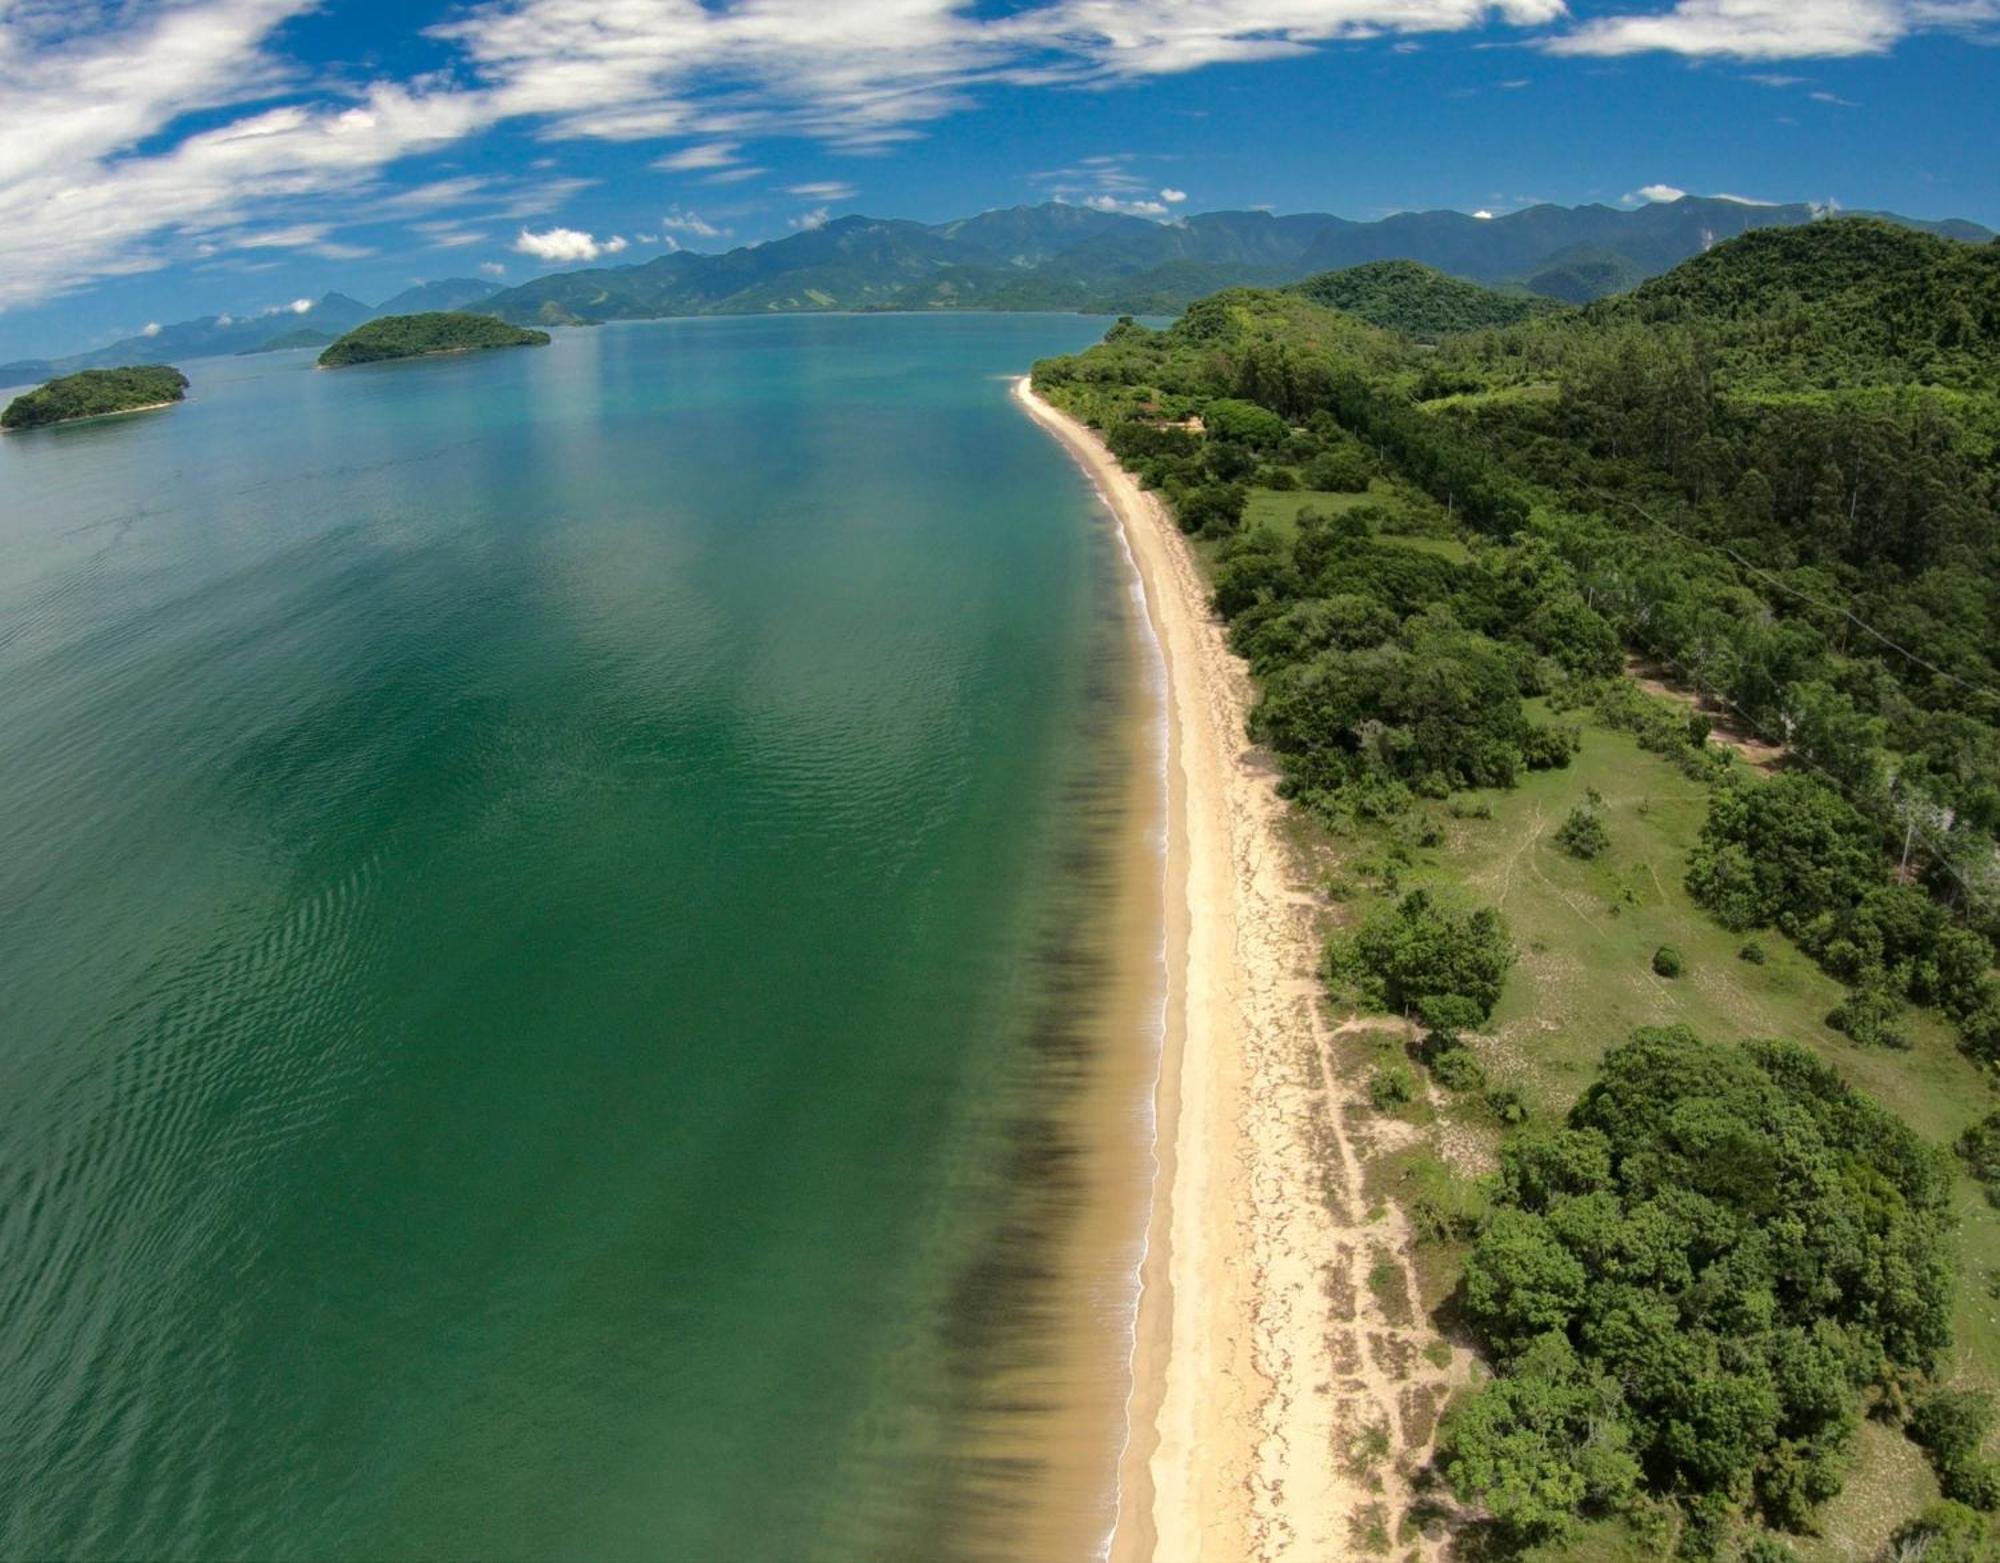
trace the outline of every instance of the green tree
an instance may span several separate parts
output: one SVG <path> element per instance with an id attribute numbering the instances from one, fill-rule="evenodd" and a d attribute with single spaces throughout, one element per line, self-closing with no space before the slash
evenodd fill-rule
<path id="1" fill-rule="evenodd" d="M 1334 937 L 1328 948 L 1328 970 L 1336 984 L 1349 986 L 1379 1007 L 1461 1029 L 1468 1016 L 1483 1022 L 1497 1002 L 1516 955 L 1499 913 L 1491 908 L 1455 906 L 1423 888 L 1371 913 L 1353 933 Z"/>

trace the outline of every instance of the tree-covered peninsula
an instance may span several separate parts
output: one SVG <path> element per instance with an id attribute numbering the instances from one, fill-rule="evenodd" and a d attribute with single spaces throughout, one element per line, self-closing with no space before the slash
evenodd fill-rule
<path id="1" fill-rule="evenodd" d="M 321 368 L 514 346 L 545 345 L 551 340 L 546 332 L 514 327 L 494 318 L 449 311 L 386 316 L 367 322 L 337 339 L 317 359 Z"/>
<path id="2" fill-rule="evenodd" d="M 161 365 L 88 370 L 55 379 L 35 390 L 14 399 L 0 415 L 0 429 L 24 429 L 165 405 L 183 400 L 189 381 L 174 367 Z"/>

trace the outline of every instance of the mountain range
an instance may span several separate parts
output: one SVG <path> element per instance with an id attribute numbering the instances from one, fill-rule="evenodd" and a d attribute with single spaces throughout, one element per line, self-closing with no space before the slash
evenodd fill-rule
<path id="1" fill-rule="evenodd" d="M 492 283 L 471 279 L 444 279 L 415 285 L 372 307 L 340 292 L 328 292 L 317 300 L 247 316 L 217 315 L 171 324 L 85 352 L 53 360 L 29 359 L 0 364 L 0 385 L 25 384 L 87 369 L 174 362 L 184 358 L 238 355 L 303 347 L 323 347 L 353 327 L 384 315 L 459 309 L 478 304 L 500 290 Z"/>
<path id="2" fill-rule="evenodd" d="M 1536 205 L 1492 218 L 1452 211 L 1405 212 L 1367 223 L 1321 213 L 1279 215 L 1260 210 L 1201 213 L 1166 223 L 1064 203 L 1014 207 L 936 224 L 853 215 L 781 239 L 715 253 L 679 250 L 636 264 L 552 273 L 511 289 L 466 278 L 423 283 L 371 307 L 336 291 L 302 307 L 248 317 L 212 316 L 164 327 L 71 357 L 0 364 L 0 384 L 23 383 L 83 369 L 323 345 L 352 327 L 382 315 L 462 308 L 531 327 L 672 316 L 807 311 L 984 309 L 1170 314 L 1225 286 L 1282 284 L 1379 261 L 1410 261 L 1535 302 L 1580 303 L 1623 292 L 1745 231 L 1802 226 L 1827 215 L 1825 207 L 1690 196 L 1636 207 Z M 1992 243 L 1992 231 L 1964 220 L 1925 221 L 1887 213 L 1855 213 L 1967 243 Z"/>
<path id="3" fill-rule="evenodd" d="M 1687 197 L 1632 209 L 1540 205 L 1492 218 L 1451 211 L 1404 213 L 1367 223 L 1324 214 L 1275 215 L 1264 211 L 1212 212 L 1166 223 L 1059 203 L 1000 210 L 937 225 L 851 215 L 784 239 L 713 254 L 677 251 L 643 263 L 552 274 L 495 294 L 474 307 L 518 324 L 557 325 L 664 316 L 822 310 L 1038 309 L 1114 313 L 1175 313 L 1195 298 L 1231 285 L 1275 285 L 1380 260 L 1412 260 L 1467 280 L 1567 303 L 1580 303 L 1627 289 L 1741 232 L 1811 223 L 1827 209 L 1806 204 L 1762 205 L 1720 198 Z M 1887 214 L 1857 214 L 1969 242 L 1991 242 L 1991 231 L 1965 221 L 1928 222 Z"/>

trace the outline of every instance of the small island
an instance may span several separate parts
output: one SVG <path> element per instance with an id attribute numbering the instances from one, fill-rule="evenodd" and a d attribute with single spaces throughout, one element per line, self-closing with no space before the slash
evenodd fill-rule
<path id="1" fill-rule="evenodd" d="M 367 322 L 335 340 L 317 359 L 321 368 L 516 346 L 547 345 L 551 340 L 547 332 L 517 328 L 495 318 L 452 311 L 386 316 Z"/>
<path id="2" fill-rule="evenodd" d="M 0 429 L 17 430 L 166 406 L 184 400 L 189 381 L 184 374 L 169 365 L 148 365 L 81 371 L 49 381 L 36 390 L 15 398 L 0 414 Z"/>

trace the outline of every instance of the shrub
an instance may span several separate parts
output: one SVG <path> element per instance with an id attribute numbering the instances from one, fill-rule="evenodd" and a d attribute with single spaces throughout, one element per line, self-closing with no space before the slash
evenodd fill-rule
<path id="1" fill-rule="evenodd" d="M 1899 1050 L 1908 1049 L 1908 1039 L 1894 1024 L 1903 1009 L 1901 1001 L 1884 989 L 1872 987 L 1854 990 L 1825 1017 L 1825 1023 L 1832 1029 L 1863 1045 L 1883 1046 Z"/>
<path id="2" fill-rule="evenodd" d="M 1454 1045 L 1439 1049 L 1428 1061 L 1432 1076 L 1442 1087 L 1455 1092 L 1478 1090 L 1485 1086 L 1485 1070 L 1470 1050 L 1462 1046 Z"/>
<path id="3" fill-rule="evenodd" d="M 1327 959 L 1328 976 L 1338 986 L 1351 987 L 1376 1006 L 1407 1015 L 1421 1015 L 1436 1029 L 1478 1023 L 1489 1016 L 1516 956 L 1502 919 L 1493 908 L 1458 908 L 1419 888 L 1371 914 L 1355 931 L 1330 941 Z"/>
<path id="4" fill-rule="evenodd" d="M 1372 465 L 1364 452 L 1355 445 L 1344 445 L 1314 457 L 1303 466 L 1300 475 L 1306 488 L 1320 492 L 1337 493 L 1362 493 L 1369 488 Z"/>
<path id="5" fill-rule="evenodd" d="M 1928 1506 L 1921 1515 L 1898 1528 L 1891 1537 L 1887 1557 L 1891 1563 L 1979 1563 L 1994 1563 L 1996 1552 L 1986 1519 L 1962 1503 L 1947 1501 Z"/>
<path id="6" fill-rule="evenodd" d="M 1968 1172 L 1985 1187 L 1990 1202 L 2000 1205 L 2000 1111 L 1995 1111 L 1966 1129 L 1955 1144 L 1957 1152 L 1967 1165 Z"/>
<path id="7" fill-rule="evenodd" d="M 1486 1105 L 1500 1123 L 1509 1127 L 1527 1122 L 1529 1111 L 1525 1096 L 1515 1087 L 1500 1087 L 1488 1091 L 1485 1096 Z"/>
<path id="8" fill-rule="evenodd" d="M 1994 1417 L 1992 1398 L 1983 1392 L 1942 1390 L 1932 1394 L 1917 1405 L 1906 1426 L 1910 1437 L 1928 1452 L 1945 1497 L 1979 1510 L 2000 1507 L 2000 1469 L 1982 1455 L 1981 1445 Z"/>
<path id="9" fill-rule="evenodd" d="M 1572 809 L 1562 825 L 1555 834 L 1556 843 L 1577 859 L 1590 860 L 1599 857 L 1610 847 L 1609 836 L 1599 815 L 1590 808 L 1579 806 Z"/>
<path id="10" fill-rule="evenodd" d="M 1232 531 L 1240 524 L 1247 501 L 1247 491 L 1240 485 L 1232 483 L 1210 483 L 1185 491 L 1175 506 L 1176 519 L 1183 532 L 1217 537 Z"/>
<path id="11" fill-rule="evenodd" d="M 1681 953 L 1675 946 L 1663 945 L 1654 952 L 1651 962 L 1652 970 L 1661 977 L 1671 979 L 1680 977 L 1685 972 L 1685 962 Z"/>
<path id="12" fill-rule="evenodd" d="M 1387 1112 L 1413 1101 L 1417 1093 L 1417 1080 L 1408 1066 L 1400 1061 L 1392 1061 L 1375 1069 L 1369 1077 L 1368 1090 L 1371 1103 L 1379 1111 Z"/>
<path id="13" fill-rule="evenodd" d="M 1763 946 L 1759 941 L 1753 939 L 1745 942 L 1738 952 L 1739 959 L 1751 965 L 1760 966 L 1766 964 L 1767 954 Z"/>
<path id="14" fill-rule="evenodd" d="M 1565 769 L 1580 746 L 1580 734 L 1577 729 L 1568 727 L 1531 727 L 1520 736 L 1519 746 L 1523 762 L 1530 770 Z"/>

